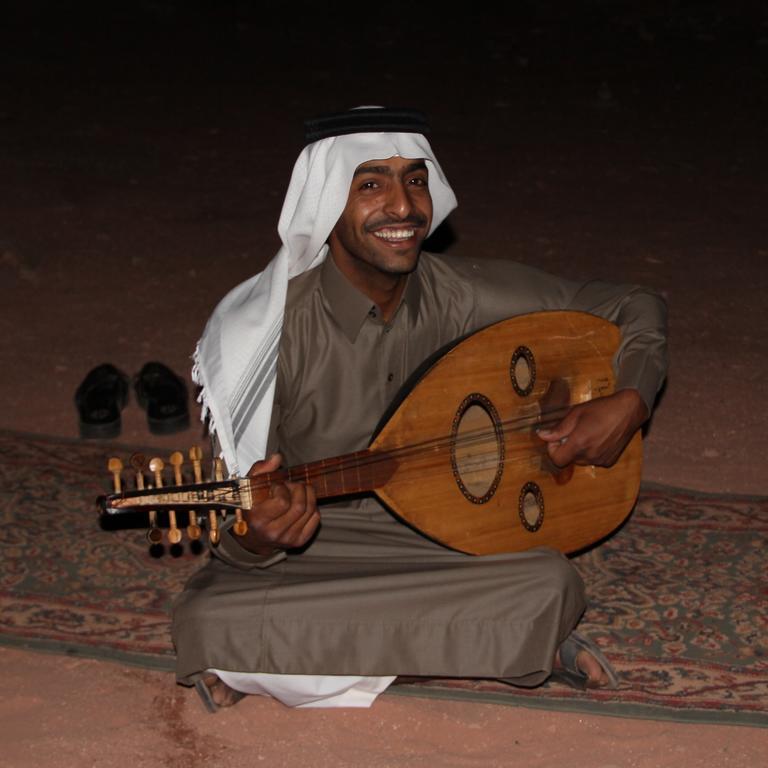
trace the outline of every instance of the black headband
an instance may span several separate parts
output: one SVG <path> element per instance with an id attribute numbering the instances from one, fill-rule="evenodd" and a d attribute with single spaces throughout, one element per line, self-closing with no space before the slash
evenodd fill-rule
<path id="1" fill-rule="evenodd" d="M 324 115 L 305 120 L 305 142 L 310 143 L 329 137 L 362 132 L 380 132 L 429 133 L 429 127 L 425 115 L 417 110 L 405 108 L 363 107 L 338 113 Z"/>

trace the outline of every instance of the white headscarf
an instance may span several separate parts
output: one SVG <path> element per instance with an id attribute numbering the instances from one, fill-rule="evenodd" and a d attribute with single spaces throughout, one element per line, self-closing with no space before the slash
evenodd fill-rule
<path id="1" fill-rule="evenodd" d="M 264 270 L 230 291 L 214 310 L 197 345 L 194 357 L 193 380 L 201 386 L 202 418 L 210 417 L 209 427 L 218 439 L 222 455 L 232 475 L 245 474 L 254 462 L 264 458 L 274 395 L 277 359 L 288 280 L 323 262 L 328 250 L 326 241 L 345 208 L 354 171 L 363 162 L 397 156 L 409 159 L 424 159 L 428 168 L 428 182 L 433 205 L 433 216 L 430 235 L 456 206 L 456 199 L 425 137 L 415 133 L 356 133 L 322 139 L 305 147 L 295 165 L 278 224 L 278 230 L 283 246 Z"/>

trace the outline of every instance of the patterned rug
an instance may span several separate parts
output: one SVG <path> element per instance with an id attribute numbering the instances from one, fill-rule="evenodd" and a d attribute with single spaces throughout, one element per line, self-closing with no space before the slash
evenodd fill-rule
<path id="1" fill-rule="evenodd" d="M 574 560 L 585 580 L 591 603 L 580 629 L 600 644 L 622 678 L 618 691 L 577 692 L 556 683 L 525 691 L 490 681 L 437 681 L 392 687 L 392 694 L 479 700 L 507 704 L 625 716 L 768 726 L 768 581 L 765 574 L 768 537 L 768 498 L 715 496 L 646 485 L 628 523 L 607 542 Z M 0 643 L 22 647 L 125 661 L 161 669 L 173 668 L 173 651 L 169 637 L 169 605 L 191 572 L 202 564 L 205 555 L 184 551 L 151 557 L 143 530 L 103 531 L 98 525 L 94 499 L 111 488 L 105 460 L 109 455 L 128 456 L 131 449 L 0 431 Z"/>

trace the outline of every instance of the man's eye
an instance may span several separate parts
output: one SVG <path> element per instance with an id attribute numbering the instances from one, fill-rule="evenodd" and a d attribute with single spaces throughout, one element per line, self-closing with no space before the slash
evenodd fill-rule
<path id="1" fill-rule="evenodd" d="M 420 177 L 414 177 L 409 179 L 408 183 L 413 186 L 426 186 L 428 182 L 427 183 L 427 179 Z"/>
<path id="2" fill-rule="evenodd" d="M 375 181 L 365 181 L 360 185 L 359 190 L 367 190 L 376 189 L 378 186 Z"/>

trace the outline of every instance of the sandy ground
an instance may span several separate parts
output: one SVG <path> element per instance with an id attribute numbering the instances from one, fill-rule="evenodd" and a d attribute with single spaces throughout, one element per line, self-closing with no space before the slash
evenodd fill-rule
<path id="1" fill-rule="evenodd" d="M 649 768 L 678 765 L 689 767 L 763 766 L 768 742 L 767 731 L 740 727 L 691 725 L 548 712 L 492 705 L 385 696 L 370 710 L 289 710 L 271 700 L 254 696 L 211 718 L 190 691 L 170 685 L 166 674 L 101 662 L 19 652 L 0 648 L 2 742 L 1 767 L 35 766 L 121 768 L 128 766 L 188 768 L 203 766 L 234 768 L 269 765 L 285 768 L 308 765 L 326 768 L 409 766 L 496 767 L 519 765 L 534 768 L 567 765 L 577 768 Z M 42 689 L 30 684 L 30 680 L 48 681 Z"/>
<path id="2" fill-rule="evenodd" d="M 65 436 L 78 435 L 72 393 L 90 368 L 107 360 L 133 375 L 147 360 L 161 360 L 188 377 L 189 357 L 209 311 L 225 291 L 260 268 L 278 247 L 275 224 L 306 116 L 361 103 L 415 104 L 428 112 L 435 127 L 432 140 L 461 205 L 435 245 L 461 252 L 518 259 L 559 273 L 649 284 L 669 300 L 672 368 L 646 439 L 644 479 L 704 490 L 768 493 L 765 375 L 768 224 L 765 216 L 768 25 L 765 12 L 753 4 L 593 3 L 579 11 L 558 2 L 517 5 L 500 17 L 414 15 L 404 3 L 346 18 L 319 17 L 309 4 L 292 5 L 292 13 L 238 3 L 139 2 L 76 14 L 37 3 L 16 4 L 0 59 L 6 76 L 0 79 L 0 274 L 4 298 L 0 324 L 2 427 Z M 336 766 L 439 765 L 707 766 L 758 765 L 768 750 L 768 731 L 580 716 L 489 705 L 383 697 L 370 712 L 294 712 L 257 698 L 213 719 L 168 675 L 103 663 L 0 649 L 0 766 L 233 766 L 259 764 Z M 182 448 L 201 437 L 200 426 L 162 440 L 149 435 L 144 415 L 133 399 L 124 413 L 122 442 Z"/>

